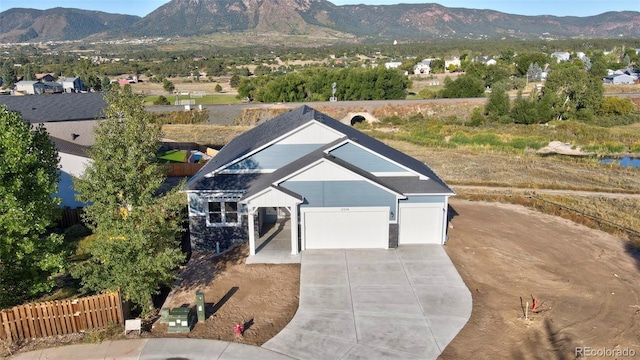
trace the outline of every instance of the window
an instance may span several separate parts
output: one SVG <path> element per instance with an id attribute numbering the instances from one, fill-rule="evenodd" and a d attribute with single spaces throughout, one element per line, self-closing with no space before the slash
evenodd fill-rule
<path id="1" fill-rule="evenodd" d="M 233 201 L 217 201 L 213 202 L 209 202 L 208 205 L 209 212 L 208 213 L 208 223 L 212 225 L 216 225 L 235 226 L 240 224 L 240 216 L 238 210 L 238 203 Z"/>

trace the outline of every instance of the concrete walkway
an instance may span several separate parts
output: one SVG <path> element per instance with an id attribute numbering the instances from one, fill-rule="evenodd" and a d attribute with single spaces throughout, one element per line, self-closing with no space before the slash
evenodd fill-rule
<path id="1" fill-rule="evenodd" d="M 299 309 L 293 319 L 280 333 L 263 345 L 263 347 L 298 359 L 435 359 L 463 327 L 471 316 L 472 296 L 441 245 L 417 245 L 413 246 L 402 246 L 394 250 L 308 250 L 302 253 L 301 270 L 300 301 Z"/>
<path id="2" fill-rule="evenodd" d="M 211 340 L 189 339 L 141 339 L 103 342 L 99 344 L 82 344 L 45 349 L 16 355 L 11 359 L 28 360 L 84 359 L 89 360 L 124 359 L 257 359 L 263 360 L 292 359 L 395 359 L 435 359 L 463 327 L 471 316 L 472 296 L 441 245 L 416 245 L 387 250 L 308 250 L 302 253 L 299 309 L 291 322 L 278 334 L 261 347 Z"/>
<path id="3" fill-rule="evenodd" d="M 149 360 L 170 359 L 209 360 L 213 359 L 224 360 L 256 359 L 265 360 L 291 360 L 290 357 L 260 347 L 214 340 L 179 338 L 169 338 L 159 339 L 154 338 L 150 339 L 143 339 L 108 341 L 97 344 L 81 344 L 50 348 L 18 354 L 10 358 L 14 360 L 69 360 L 73 359 L 92 360 Z"/>

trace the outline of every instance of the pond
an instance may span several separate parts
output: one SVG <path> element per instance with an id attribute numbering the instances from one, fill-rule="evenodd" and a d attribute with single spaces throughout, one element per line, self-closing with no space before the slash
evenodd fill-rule
<path id="1" fill-rule="evenodd" d="M 615 163 L 619 163 L 621 166 L 626 167 L 640 168 L 640 158 L 634 158 L 626 156 L 627 157 L 615 158 L 604 158 L 600 160 L 600 162 L 606 164 Z"/>

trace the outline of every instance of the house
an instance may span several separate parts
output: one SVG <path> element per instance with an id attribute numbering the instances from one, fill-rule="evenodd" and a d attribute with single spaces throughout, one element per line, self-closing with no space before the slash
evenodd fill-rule
<path id="1" fill-rule="evenodd" d="M 557 62 L 557 63 L 569 61 L 570 59 L 570 55 L 572 55 L 568 52 L 554 52 L 550 54 L 550 57 L 555 58 Z"/>
<path id="2" fill-rule="evenodd" d="M 484 63 L 482 64 L 489 65 L 496 65 L 497 63 L 498 62 L 494 59 L 488 56 L 481 56 L 473 59 L 473 62 Z"/>
<path id="3" fill-rule="evenodd" d="M 72 178 L 81 175 L 91 161 L 88 157 L 87 151 L 95 142 L 94 128 L 104 117 L 104 110 L 108 106 L 101 93 L 71 93 L 69 94 L 45 94 L 38 96 L 0 96 L 0 105 L 6 105 L 9 110 L 20 112 L 24 121 L 28 122 L 34 126 L 41 124 L 45 127 L 51 139 L 59 153 L 61 181 L 58 186 L 57 196 L 62 199 L 62 206 L 74 207 L 84 206 L 75 199 L 75 193 L 72 187 Z"/>
<path id="4" fill-rule="evenodd" d="M 451 67 L 456 68 L 454 69 L 460 68 L 461 64 L 461 60 L 457 57 L 453 57 L 452 59 L 445 59 L 445 63 L 444 65 L 445 67 L 445 71 L 448 72 Z"/>
<path id="5" fill-rule="evenodd" d="M 386 69 L 396 69 L 402 65 L 402 62 L 387 62 L 384 64 Z"/>
<path id="6" fill-rule="evenodd" d="M 90 148 L 73 142 L 54 137 L 50 138 L 58 152 L 59 160 L 59 165 L 60 181 L 58 184 L 58 192 L 52 196 L 61 198 L 61 206 L 72 208 L 83 207 L 87 205 L 76 200 L 76 192 L 73 185 L 73 179 L 81 176 L 85 170 L 92 162 L 88 154 Z"/>
<path id="7" fill-rule="evenodd" d="M 23 80 L 15 83 L 14 86 L 15 91 L 19 92 L 26 95 L 43 94 L 45 91 L 45 86 L 42 82 L 38 81 L 27 81 Z"/>
<path id="8" fill-rule="evenodd" d="M 73 92 L 79 92 L 85 90 L 85 87 L 83 82 L 80 78 L 76 77 L 69 77 L 61 80 L 60 83 L 62 84 L 63 90 L 63 91 L 68 93 Z"/>
<path id="9" fill-rule="evenodd" d="M 217 241 L 222 249 L 238 242 L 248 242 L 251 256 L 256 254 L 256 242 L 263 226 L 286 221 L 290 222 L 290 247 L 284 251 L 296 254 L 307 249 L 394 248 L 403 244 L 444 243 L 447 237 L 448 199 L 454 192 L 425 164 L 359 131 L 309 107 L 302 106 L 263 123 L 235 138 L 228 144 L 185 184 L 189 208 L 189 223 L 192 250 L 214 249 Z"/>
<path id="10" fill-rule="evenodd" d="M 616 74 L 610 75 L 604 78 L 603 80 L 605 84 L 634 84 L 636 79 L 636 78 L 630 75 L 626 74 L 622 73 L 624 74 Z"/>
<path id="11" fill-rule="evenodd" d="M 53 73 L 37 73 L 39 74 L 35 74 L 35 80 L 43 82 L 51 82 L 55 81 L 55 74 Z"/>
<path id="12" fill-rule="evenodd" d="M 428 59 L 424 59 L 418 63 L 414 66 L 413 71 L 415 75 L 423 74 L 427 75 L 430 74 L 431 68 L 431 62 L 434 60 L 438 60 L 434 58 L 426 58 Z"/>

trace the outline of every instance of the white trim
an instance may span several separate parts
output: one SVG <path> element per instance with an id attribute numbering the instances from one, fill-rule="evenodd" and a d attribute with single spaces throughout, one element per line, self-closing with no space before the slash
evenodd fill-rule
<path id="1" fill-rule="evenodd" d="M 290 206 L 300 204 L 304 201 L 297 198 L 278 189 L 270 186 L 270 187 L 264 189 L 255 194 L 250 196 L 239 202 L 239 203 L 244 204 L 248 207 L 251 208 L 250 202 L 262 196 L 271 191 L 276 191 L 292 201 L 285 205 L 276 205 L 279 207 L 282 206 Z M 263 207 L 262 205 L 257 207 Z"/>
<path id="2" fill-rule="evenodd" d="M 345 141 L 331 148 L 325 150 L 325 153 L 330 154 L 330 152 L 348 143 L 354 145 L 359 148 L 383 159 L 401 168 L 402 168 L 420 178 L 420 180 L 429 180 L 430 178 L 406 166 L 388 158 L 379 153 L 372 150 L 350 139 L 346 139 Z"/>
<path id="3" fill-rule="evenodd" d="M 290 136 L 310 126 L 315 125 L 319 125 L 332 132 L 339 136 L 339 138 L 345 137 L 346 135 L 334 129 L 323 124 L 315 119 L 313 119 L 284 134 L 279 137 L 252 151 L 221 166 L 216 169 L 211 173 L 204 176 L 209 177 L 215 175 L 215 173 L 219 173 L 229 167 L 263 150 L 268 147 L 273 145 Z"/>
<path id="4" fill-rule="evenodd" d="M 412 173 L 404 172 L 372 172 L 371 174 L 377 177 L 416 177 L 416 175 Z"/>
<path id="5" fill-rule="evenodd" d="M 409 197 L 410 196 L 446 196 L 444 197 L 454 196 L 455 194 L 455 192 L 451 193 L 405 193 L 405 195 Z"/>

